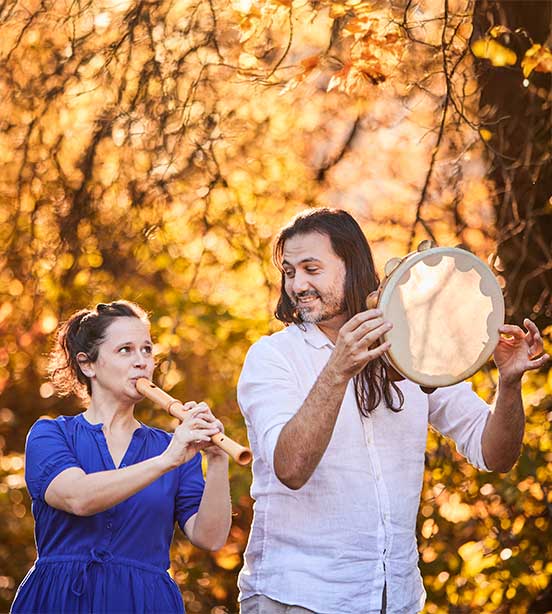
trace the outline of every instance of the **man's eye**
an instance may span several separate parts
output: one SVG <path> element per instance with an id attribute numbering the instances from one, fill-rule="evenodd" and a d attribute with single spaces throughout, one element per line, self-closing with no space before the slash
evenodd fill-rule
<path id="1" fill-rule="evenodd" d="M 150 346 L 145 346 L 142 350 L 144 354 L 150 355 L 152 354 L 153 348 Z"/>
<path id="2" fill-rule="evenodd" d="M 286 271 L 284 271 L 284 274 L 286 278 L 293 278 L 294 276 L 294 271 L 290 270 Z"/>
<path id="3" fill-rule="evenodd" d="M 130 352 L 130 347 L 128 346 L 123 346 L 125 347 L 121 347 L 119 351 L 121 353 L 126 353 Z"/>
<path id="4" fill-rule="evenodd" d="M 318 271 L 319 269 L 316 267 L 308 267 L 307 266 L 306 271 L 310 273 L 314 273 Z"/>

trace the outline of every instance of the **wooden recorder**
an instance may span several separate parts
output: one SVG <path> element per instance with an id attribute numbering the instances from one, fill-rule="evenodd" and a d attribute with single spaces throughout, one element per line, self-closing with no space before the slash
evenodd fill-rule
<path id="1" fill-rule="evenodd" d="M 181 402 L 168 394 L 146 378 L 139 378 L 136 382 L 136 388 L 140 394 L 149 399 L 173 416 L 181 420 L 183 419 L 186 410 Z M 246 465 L 250 463 L 252 459 L 252 454 L 250 449 L 241 445 L 233 440 L 223 433 L 218 433 L 211 437 L 211 441 L 225 452 L 240 465 Z"/>

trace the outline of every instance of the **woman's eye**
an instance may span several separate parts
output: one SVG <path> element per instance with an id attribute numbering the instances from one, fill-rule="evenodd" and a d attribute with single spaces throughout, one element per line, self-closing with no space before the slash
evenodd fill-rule
<path id="1" fill-rule="evenodd" d="M 318 271 L 318 268 L 316 267 L 307 267 L 306 270 L 309 273 L 314 273 Z"/>
<path id="2" fill-rule="evenodd" d="M 119 352 L 125 354 L 123 353 L 128 353 L 130 351 L 130 347 L 129 346 L 125 346 L 120 348 Z"/>
<path id="3" fill-rule="evenodd" d="M 141 350 L 147 355 L 151 355 L 153 351 L 153 348 L 150 346 L 146 346 Z"/>

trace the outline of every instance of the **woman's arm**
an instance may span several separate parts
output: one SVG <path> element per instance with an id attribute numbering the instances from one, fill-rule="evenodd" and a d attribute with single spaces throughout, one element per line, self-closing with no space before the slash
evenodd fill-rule
<path id="1" fill-rule="evenodd" d="M 218 450 L 211 453 L 206 452 L 208 460 L 205 488 L 198 512 L 189 518 L 185 525 L 184 530 L 191 543 L 200 548 L 213 551 L 221 548 L 227 540 L 231 524 L 231 504 L 228 475 L 228 455 Z"/>
<path id="2" fill-rule="evenodd" d="M 75 467 L 68 468 L 53 479 L 46 490 L 44 497 L 47 504 L 55 508 L 80 516 L 88 516 L 104 511 L 125 500 L 150 484 L 163 475 L 191 459 L 198 450 L 210 444 L 210 437 L 221 430 L 205 419 L 207 405 L 201 404 L 188 411 L 186 420 L 177 427 L 167 449 L 160 455 L 124 468 L 87 474 L 82 469 Z"/>

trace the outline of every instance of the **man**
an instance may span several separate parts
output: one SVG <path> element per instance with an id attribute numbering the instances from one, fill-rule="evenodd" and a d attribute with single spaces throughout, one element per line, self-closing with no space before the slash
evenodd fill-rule
<path id="1" fill-rule="evenodd" d="M 300 215 L 278 235 L 273 254 L 283 278 L 276 316 L 287 328 L 252 345 L 238 383 L 238 398 L 246 423 L 254 456 L 252 493 L 255 503 L 252 528 L 239 581 L 242 614 L 353 614 L 412 614 L 422 609 L 426 596 L 417 565 L 415 527 L 423 475 L 424 457 L 428 423 L 455 441 L 460 452 L 474 465 L 486 470 L 509 471 L 519 455 L 524 426 L 520 379 L 524 371 L 542 366 L 549 357 L 530 359 L 542 352 L 542 341 L 535 325 L 526 319 L 527 334 L 515 325 L 500 328 L 510 338 L 501 340 L 494 354 L 500 376 L 496 402 L 490 408 L 464 383 L 427 394 L 411 381 L 393 381 L 393 373 L 380 358 L 390 345 L 378 341 L 391 326 L 377 309 L 366 309 L 365 300 L 379 285 L 368 243 L 356 221 L 343 210 L 315 209 Z"/>

